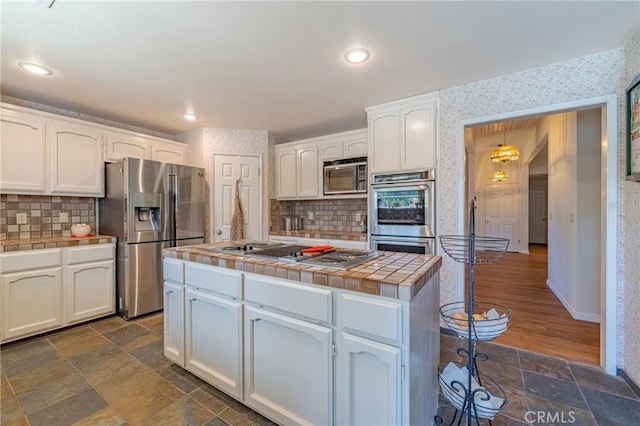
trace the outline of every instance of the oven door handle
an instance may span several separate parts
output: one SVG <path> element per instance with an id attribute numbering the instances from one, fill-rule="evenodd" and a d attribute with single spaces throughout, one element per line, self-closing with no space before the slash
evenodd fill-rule
<path id="1" fill-rule="evenodd" d="M 403 191 L 416 190 L 425 190 L 428 188 L 428 184 L 411 185 L 407 185 L 379 184 L 372 184 L 371 187 L 379 192 Z"/>
<path id="2" fill-rule="evenodd" d="M 377 188 L 398 187 L 404 187 L 420 185 L 424 185 L 436 182 L 432 180 L 416 180 L 414 181 L 399 182 L 379 183 L 372 183 L 371 186 L 373 188 Z"/>
<path id="3" fill-rule="evenodd" d="M 414 238 L 398 236 L 399 237 L 389 236 L 379 236 L 371 235 L 371 241 L 390 241 L 400 243 L 398 244 L 405 243 L 418 243 L 416 244 L 425 243 L 429 243 L 430 240 L 435 240 L 435 238 L 423 237 L 425 238 L 419 237 Z"/>

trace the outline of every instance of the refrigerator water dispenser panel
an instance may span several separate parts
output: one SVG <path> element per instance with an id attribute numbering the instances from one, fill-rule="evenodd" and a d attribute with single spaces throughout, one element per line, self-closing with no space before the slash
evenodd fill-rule
<path id="1" fill-rule="evenodd" d="M 133 196 L 133 204 L 135 212 L 135 224 L 134 228 L 136 232 L 155 231 L 161 231 L 161 215 L 162 193 L 135 193 Z"/>

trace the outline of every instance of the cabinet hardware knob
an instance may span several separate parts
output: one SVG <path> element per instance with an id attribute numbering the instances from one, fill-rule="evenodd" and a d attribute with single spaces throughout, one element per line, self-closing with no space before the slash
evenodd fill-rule
<path id="1" fill-rule="evenodd" d="M 222 233 L 222 231 L 221 230 L 217 230 L 216 233 L 217 235 L 221 235 Z"/>

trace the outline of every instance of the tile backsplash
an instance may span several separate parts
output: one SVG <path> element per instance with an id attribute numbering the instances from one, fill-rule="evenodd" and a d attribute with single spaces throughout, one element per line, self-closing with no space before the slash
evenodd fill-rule
<path id="1" fill-rule="evenodd" d="M 303 230 L 328 231 L 361 232 L 361 221 L 367 213 L 367 202 L 366 198 L 353 199 L 293 200 L 279 201 L 274 199 L 270 200 L 270 230 L 277 231 L 284 230 L 283 218 L 287 216 L 298 216 L 303 218 Z"/>
<path id="2" fill-rule="evenodd" d="M 80 223 L 90 223 L 95 231 L 96 225 L 95 197 L 76 197 L 0 194 L 0 240 L 12 240 L 34 238 L 71 236 L 70 230 L 71 224 Z M 26 224 L 17 224 L 17 216 L 20 212 L 26 214 Z M 69 221 L 61 222 L 60 213 L 67 213 Z"/>

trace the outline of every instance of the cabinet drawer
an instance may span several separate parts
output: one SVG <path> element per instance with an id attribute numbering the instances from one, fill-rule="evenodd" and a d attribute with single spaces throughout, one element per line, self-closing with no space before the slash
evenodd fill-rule
<path id="1" fill-rule="evenodd" d="M 273 308 L 329 323 L 332 321 L 331 309 L 331 291 L 327 290 L 308 287 L 291 282 L 250 274 L 246 274 L 245 279 L 245 300 L 263 306 L 268 306 Z"/>
<path id="2" fill-rule="evenodd" d="M 191 286 L 210 291 L 237 299 L 241 298 L 242 279 L 243 273 L 241 272 L 207 265 L 192 263 L 187 263 L 185 266 L 185 284 Z"/>
<path id="3" fill-rule="evenodd" d="M 369 298 L 344 293 L 340 293 L 340 324 L 345 329 L 353 331 L 359 331 L 371 335 L 376 336 L 396 342 L 402 343 L 402 304 L 394 302 Z"/>
<path id="4" fill-rule="evenodd" d="M 177 283 L 184 284 L 184 262 L 182 261 L 171 258 L 165 258 L 163 261 L 163 272 L 164 280 L 172 281 Z"/>
<path id="5" fill-rule="evenodd" d="M 115 245 L 113 244 L 103 244 L 87 247 L 69 248 L 67 254 L 67 262 L 69 265 L 83 263 L 107 260 L 115 260 L 115 255 L 114 251 Z"/>
<path id="6" fill-rule="evenodd" d="M 10 253 L 3 253 L 0 257 L 1 264 L 0 269 L 1 273 L 6 273 L 26 270 L 46 268 L 62 265 L 62 249 L 46 249 L 44 250 L 31 250 L 22 252 Z"/>

